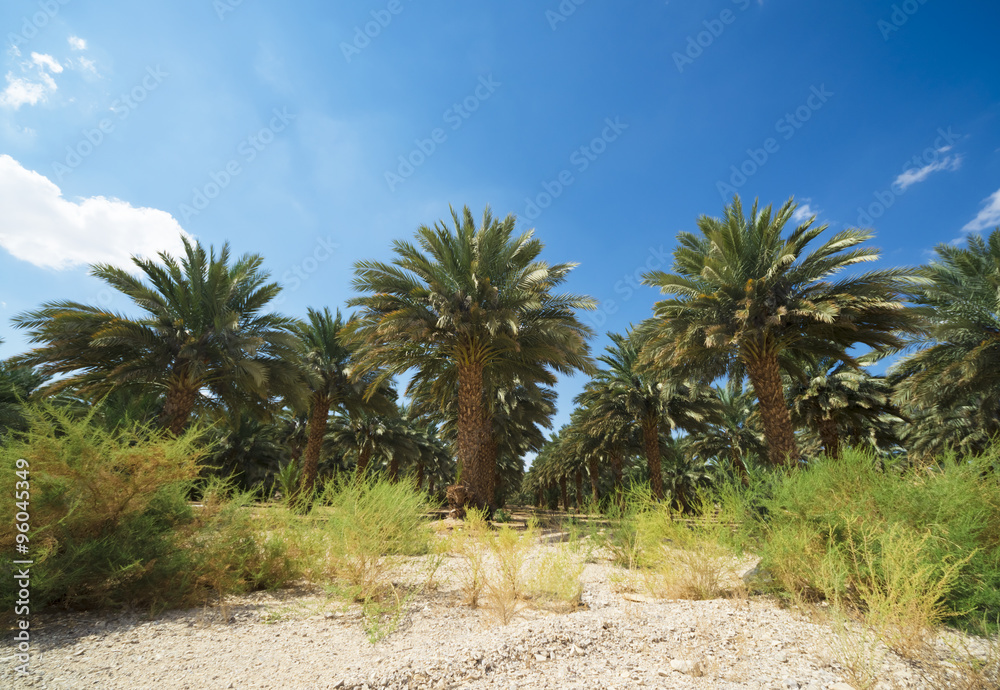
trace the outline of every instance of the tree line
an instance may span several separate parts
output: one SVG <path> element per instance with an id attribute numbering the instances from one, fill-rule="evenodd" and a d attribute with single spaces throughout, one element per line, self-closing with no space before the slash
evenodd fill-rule
<path id="1" fill-rule="evenodd" d="M 948 449 L 977 453 L 990 445 L 1000 419 L 1000 227 L 987 237 L 970 236 L 964 246 L 940 245 L 925 267 L 863 269 L 880 258 L 869 231 L 851 228 L 832 233 L 814 218 L 795 224 L 795 202 L 745 210 L 736 196 L 719 217 L 701 216 L 696 231 L 678 234 L 671 270 L 646 272 L 642 283 L 663 293 L 649 318 L 610 338 L 606 351 L 595 359 L 588 345 L 594 334 L 576 315 L 597 305 L 590 297 L 560 291 L 575 263 L 547 263 L 534 232 L 515 233 L 515 217 L 495 218 L 488 207 L 477 222 L 468 208 L 393 244 L 391 262 L 361 260 L 354 265 L 352 313 L 310 308 L 301 320 L 270 309 L 281 289 L 254 254 L 233 257 L 228 243 L 217 250 L 185 238 L 181 256 L 134 257 L 135 273 L 105 263 L 91 266 L 91 274 L 131 301 L 128 315 L 69 300 L 48 302 L 13 319 L 32 347 L 0 365 L 0 433 L 16 433 L 24 427 L 24 405 L 37 398 L 99 412 L 94 418 L 109 426 L 142 423 L 176 436 L 193 424 L 205 426 L 214 471 L 235 476 L 245 485 L 270 487 L 283 472 L 308 492 L 324 474 L 384 472 L 395 481 L 405 475 L 432 492 L 461 485 L 464 502 L 492 511 L 520 491 L 543 502 L 555 494 L 568 506 L 568 483 L 573 480 L 577 502 L 602 499 L 632 479 L 648 481 L 653 495 L 685 509 L 697 487 L 722 471 L 741 478 L 761 468 L 790 466 L 820 455 L 837 457 L 846 445 L 863 446 L 890 459 L 927 463 Z M 590 376 L 567 425 L 546 439 L 555 411 L 556 374 L 575 372 Z M 870 374 L 871 364 L 896 356 L 886 375 Z M 530 452 L 539 454 L 525 477 L 522 462 Z"/>

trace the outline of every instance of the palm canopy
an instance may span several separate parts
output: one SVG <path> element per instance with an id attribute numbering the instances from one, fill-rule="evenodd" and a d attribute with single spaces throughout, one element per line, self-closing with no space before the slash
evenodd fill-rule
<path id="1" fill-rule="evenodd" d="M 969 236 L 966 247 L 941 244 L 935 249 L 936 259 L 919 270 L 925 281 L 915 289 L 910 299 L 928 311 L 930 336 L 925 347 L 909 356 L 892 369 L 892 374 L 897 383 L 897 395 L 901 404 L 913 404 L 925 407 L 979 404 L 987 406 L 995 417 L 1000 403 L 1000 227 L 986 238 L 976 235 Z M 988 426 L 996 433 L 998 419 Z"/>
<path id="2" fill-rule="evenodd" d="M 702 429 L 717 416 L 717 404 L 706 386 L 680 377 L 677 369 L 660 368 L 655 375 L 639 363 L 643 343 L 637 333 L 626 335 L 608 333 L 612 343 L 598 360 L 607 368 L 601 368 L 594 377 L 593 384 L 580 401 L 589 402 L 592 415 L 604 418 L 610 426 L 613 419 L 618 418 L 640 429 L 654 495 L 658 498 L 664 497 L 660 460 L 660 434 L 678 429 L 693 431 Z"/>
<path id="3" fill-rule="evenodd" d="M 647 360 L 658 367 L 678 367 L 712 380 L 726 373 L 738 377 L 748 375 L 758 399 L 770 458 L 774 464 L 792 462 L 799 454 L 782 385 L 781 370 L 797 376 L 801 355 L 837 357 L 852 362 L 848 351 L 856 344 L 883 351 L 903 348 L 902 332 L 915 332 L 919 327 L 917 315 L 903 304 L 901 296 L 915 285 L 916 275 L 907 268 L 884 269 L 833 278 L 848 268 L 878 259 L 878 249 L 859 246 L 873 237 L 870 232 L 858 229 L 841 230 L 810 250 L 810 246 L 828 227 L 824 225 L 814 226 L 815 217 L 783 233 L 797 207 L 791 199 L 774 212 L 770 206 L 759 210 L 756 200 L 747 217 L 739 197 L 734 197 L 721 218 L 702 216 L 697 222 L 700 233 L 681 232 L 674 255 L 673 274 L 655 270 L 645 275 L 643 283 L 660 288 L 669 298 L 656 303 Z"/>
<path id="4" fill-rule="evenodd" d="M 787 390 L 790 401 L 793 420 L 799 426 L 808 428 L 818 434 L 825 453 L 833 459 L 841 456 L 841 438 L 856 442 L 866 438 L 868 431 L 884 422 L 887 429 L 892 426 L 886 420 L 898 418 L 899 413 L 891 402 L 891 386 L 885 378 L 871 375 L 864 369 L 830 358 L 820 358 L 805 364 L 806 375 L 799 379 L 792 380 Z M 872 357 L 863 357 L 858 359 L 861 365 L 872 363 Z"/>
<path id="5" fill-rule="evenodd" d="M 538 259 L 544 245 L 529 231 L 515 237 L 513 214 L 499 221 L 487 208 L 478 227 L 467 206 L 461 216 L 452 209 L 453 228 L 441 221 L 433 227 L 421 226 L 416 233 L 417 244 L 395 240 L 393 262 L 362 261 L 356 264 L 355 289 L 363 295 L 348 303 L 362 308 L 359 320 L 349 329 L 360 344 L 359 371 L 371 371 L 382 368 L 375 381 L 413 369 L 417 378 L 430 372 L 451 377 L 457 390 L 458 412 L 457 452 L 464 479 L 468 479 L 475 501 L 485 506 L 492 502 L 489 489 L 494 476 L 494 459 L 489 456 L 492 400 L 486 384 L 516 378 L 542 385 L 555 384 L 555 373 L 590 369 L 587 340 L 591 333 L 575 316 L 575 310 L 595 308 L 591 298 L 553 292 L 567 277 L 574 264 L 549 264 Z"/>
<path id="6" fill-rule="evenodd" d="M 343 329 L 353 321 L 353 317 L 345 320 L 338 308 L 335 315 L 326 307 L 322 312 L 309 307 L 306 320 L 295 324 L 293 330 L 299 341 L 299 364 L 304 384 L 308 392 L 309 429 L 302 470 L 302 483 L 306 490 L 313 489 L 316 479 L 331 406 L 351 415 L 361 411 L 387 413 L 394 410 L 394 394 L 390 393 L 388 381 L 376 388 L 374 394 L 366 398 L 365 393 L 373 377 L 353 375 L 354 349 L 342 337 Z"/>
<path id="7" fill-rule="evenodd" d="M 71 301 L 51 302 L 14 318 L 15 326 L 28 330 L 30 342 L 42 344 L 18 358 L 18 363 L 37 366 L 44 375 L 64 375 L 46 387 L 48 394 L 73 387 L 82 394 L 102 396 L 115 389 L 132 386 L 159 388 L 166 393 L 161 422 L 174 433 L 181 433 L 197 403 L 225 405 L 234 409 L 245 406 L 261 411 L 271 396 L 294 394 L 298 376 L 292 357 L 296 346 L 291 319 L 265 310 L 281 289 L 262 268 L 262 257 L 248 253 L 231 263 L 228 243 L 217 253 L 185 238 L 182 258 L 160 253 L 159 262 L 138 257 L 132 259 L 141 277 L 105 263 L 93 266 L 90 273 L 131 299 L 143 314 L 136 318 Z"/>

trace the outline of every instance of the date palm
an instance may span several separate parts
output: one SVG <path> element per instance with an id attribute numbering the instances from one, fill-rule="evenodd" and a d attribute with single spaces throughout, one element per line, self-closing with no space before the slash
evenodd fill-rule
<path id="1" fill-rule="evenodd" d="M 360 345 L 359 369 L 365 373 L 384 367 L 375 380 L 415 369 L 417 378 L 428 371 L 451 371 L 457 387 L 457 453 L 463 479 L 469 483 L 475 504 L 490 508 L 495 460 L 490 457 L 491 397 L 486 395 L 486 382 L 509 380 L 520 374 L 522 379 L 543 385 L 555 384 L 555 373 L 589 368 L 587 341 L 591 331 L 576 319 L 575 310 L 595 308 L 592 299 L 552 291 L 567 279 L 573 264 L 549 264 L 538 259 L 544 245 L 529 232 L 514 236 L 515 216 L 497 220 L 487 208 L 478 227 L 467 206 L 461 216 L 452 210 L 453 228 L 443 222 L 417 230 L 417 243 L 394 241 L 395 258 L 391 264 L 375 261 L 357 262 L 354 289 L 363 294 L 349 303 L 363 309 L 352 330 Z"/>
<path id="2" fill-rule="evenodd" d="M 704 385 L 681 379 L 675 371 L 661 369 L 656 377 L 640 365 L 641 341 L 636 332 L 626 336 L 609 332 L 612 343 L 598 360 L 607 367 L 598 371 L 593 380 L 593 413 L 609 420 L 616 417 L 624 420 L 641 430 L 643 452 L 646 457 L 653 494 L 658 500 L 664 497 L 661 462 L 661 433 L 669 437 L 671 430 L 682 429 L 693 432 L 702 429 L 717 415 L 717 404 Z"/>
<path id="3" fill-rule="evenodd" d="M 308 439 L 303 457 L 302 470 L 302 487 L 311 492 L 316 480 L 320 455 L 326 433 L 331 407 L 350 413 L 365 408 L 372 412 L 386 413 L 394 408 L 393 400 L 388 396 L 385 384 L 366 400 L 365 392 L 373 376 L 362 377 L 352 376 L 353 350 L 341 337 L 341 332 L 352 320 L 345 320 L 338 309 L 335 315 L 326 307 L 322 312 L 309 308 L 307 314 L 307 320 L 296 325 L 294 330 L 300 341 L 301 347 L 299 362 L 308 391 L 309 405 Z"/>
<path id="4" fill-rule="evenodd" d="M 996 418 L 997 402 L 1000 398 L 1000 227 L 986 238 L 976 235 L 969 236 L 966 247 L 941 244 L 935 249 L 936 259 L 919 270 L 926 281 L 918 286 L 911 299 L 929 312 L 929 337 L 923 347 L 892 368 L 891 374 L 896 383 L 896 400 L 901 404 L 929 408 L 986 406 L 990 412 L 984 420 L 991 427 L 990 434 L 996 433 L 1000 419 Z M 942 418 L 952 418 L 947 413 L 941 413 Z"/>
<path id="5" fill-rule="evenodd" d="M 872 376 L 865 370 L 831 358 L 821 358 L 805 365 L 803 377 L 790 382 L 787 393 L 791 403 L 792 419 L 801 427 L 807 427 L 818 434 L 826 456 L 838 459 L 841 455 L 841 438 L 852 440 L 865 437 L 867 428 L 879 423 L 886 416 L 898 417 L 898 413 L 890 399 L 892 386 L 882 377 Z M 870 364 L 870 358 L 858 358 L 861 365 Z"/>
<path id="6" fill-rule="evenodd" d="M 107 264 L 95 264 L 89 273 L 130 298 L 142 314 L 132 317 L 72 301 L 51 302 L 14 318 L 15 325 L 28 331 L 30 341 L 41 345 L 17 358 L 18 363 L 37 367 L 42 374 L 60 377 L 43 389 L 49 394 L 70 388 L 85 396 L 100 397 L 113 390 L 131 386 L 159 389 L 165 394 L 160 423 L 174 434 L 181 434 L 197 404 L 265 412 L 268 401 L 276 395 L 294 396 L 299 377 L 294 362 L 296 340 L 292 332 L 293 320 L 268 311 L 268 306 L 281 289 L 262 268 L 263 258 L 248 253 L 231 263 L 228 243 L 217 253 L 183 237 L 184 255 L 179 258 L 160 252 L 159 262 L 134 256 L 132 260 L 141 277 Z"/>
<path id="7" fill-rule="evenodd" d="M 875 270 L 853 275 L 842 275 L 845 269 L 878 259 L 878 249 L 860 246 L 873 236 L 861 229 L 844 229 L 810 250 L 810 246 L 828 227 L 824 225 L 814 226 L 815 217 L 783 234 L 797 207 L 791 199 L 773 213 L 770 205 L 759 211 L 756 201 L 747 217 L 737 196 L 720 218 L 702 216 L 697 221 L 699 233 L 680 232 L 674 255 L 673 274 L 655 270 L 645 275 L 643 283 L 660 288 L 669 298 L 657 303 L 646 360 L 655 366 L 697 372 L 709 381 L 723 375 L 748 376 L 757 396 L 771 463 L 776 465 L 795 462 L 799 452 L 782 383 L 782 370 L 796 376 L 801 355 L 838 357 L 857 344 L 881 351 L 900 349 L 904 344 L 899 334 L 918 330 L 918 316 L 901 301 L 916 279 L 912 270 L 901 268 Z"/>

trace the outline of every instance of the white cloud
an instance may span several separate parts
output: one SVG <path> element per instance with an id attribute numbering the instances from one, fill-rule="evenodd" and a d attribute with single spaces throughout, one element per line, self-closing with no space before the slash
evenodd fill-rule
<path id="1" fill-rule="evenodd" d="M 86 50 L 87 44 L 85 40 L 79 37 L 75 36 L 68 37 L 68 42 L 71 48 L 78 51 Z"/>
<path id="2" fill-rule="evenodd" d="M 976 232 L 995 227 L 1000 225 L 1000 190 L 999 190 L 983 201 L 985 205 L 976 217 L 962 228 L 964 232 Z"/>
<path id="3" fill-rule="evenodd" d="M 46 97 L 48 89 L 46 84 L 33 82 L 17 77 L 11 71 L 6 75 L 7 87 L 0 94 L 0 105 L 18 110 L 22 105 L 34 105 Z"/>
<path id="4" fill-rule="evenodd" d="M 818 216 L 819 211 L 813 209 L 809 202 L 804 202 L 799 204 L 799 205 L 793 213 L 791 220 L 797 224 L 801 224 L 807 221 L 814 216 Z"/>
<path id="5" fill-rule="evenodd" d="M 36 65 L 42 68 L 47 68 L 54 73 L 60 73 L 64 70 L 61 64 L 50 55 L 33 52 L 31 54 L 32 62 Z"/>
<path id="6" fill-rule="evenodd" d="M 62 73 L 64 69 L 60 63 L 50 55 L 31 52 L 31 62 L 22 62 L 19 67 L 24 76 L 16 76 L 13 71 L 7 73 L 6 78 L 7 86 L 0 94 L 0 106 L 12 108 L 16 110 L 25 105 L 33 106 L 42 101 L 46 100 L 49 94 L 54 93 L 57 89 L 57 84 L 49 72 L 56 74 Z"/>
<path id="7" fill-rule="evenodd" d="M 949 155 L 938 161 L 935 161 L 921 168 L 914 168 L 907 170 L 896 178 L 894 185 L 898 185 L 903 192 L 912 185 L 922 182 L 935 172 L 943 170 L 952 171 L 959 169 L 962 159 L 961 155 Z M 946 147 L 938 149 L 938 153 L 944 153 L 952 147 Z"/>
<path id="8" fill-rule="evenodd" d="M 158 209 L 133 206 L 122 200 L 98 196 L 73 200 L 64 199 L 58 186 L 39 173 L 25 169 L 9 155 L 0 155 L 0 207 L 4 210 L 0 218 L 0 245 L 17 258 L 44 268 L 61 269 L 100 262 L 131 268 L 131 254 L 151 256 L 160 251 L 177 252 L 182 251 L 181 236 L 187 234 L 170 214 Z"/>
<path id="9" fill-rule="evenodd" d="M 76 64 L 81 71 L 97 74 L 96 64 L 95 61 L 89 59 L 84 57 L 80 57 L 76 62 Z"/>

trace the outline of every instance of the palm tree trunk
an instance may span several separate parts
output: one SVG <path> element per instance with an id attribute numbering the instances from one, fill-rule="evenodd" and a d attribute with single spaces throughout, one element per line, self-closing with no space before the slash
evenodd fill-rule
<path id="1" fill-rule="evenodd" d="M 356 468 L 355 478 L 359 480 L 364 476 L 373 448 L 371 444 L 365 443 L 359 450 Z"/>
<path id="2" fill-rule="evenodd" d="M 612 468 L 614 491 L 618 502 L 621 506 L 623 499 L 623 457 L 620 451 L 616 450 L 610 454 L 610 460 Z"/>
<path id="3" fill-rule="evenodd" d="M 435 479 L 433 475 L 428 478 L 428 493 L 433 496 L 435 492 Z"/>
<path id="4" fill-rule="evenodd" d="M 663 499 L 663 488 L 659 439 L 659 422 L 657 414 L 648 414 L 642 424 L 644 446 L 653 494 L 658 501 Z"/>
<path id="5" fill-rule="evenodd" d="M 399 461 L 397 455 L 394 453 L 390 460 L 388 476 L 391 483 L 397 483 L 398 479 L 399 467 Z"/>
<path id="6" fill-rule="evenodd" d="M 559 480 L 559 484 L 561 495 L 564 511 L 569 512 L 568 488 L 567 487 L 568 483 L 566 475 L 562 475 Z"/>
<path id="7" fill-rule="evenodd" d="M 487 507 L 492 501 L 489 491 L 494 469 L 486 466 L 484 442 L 486 438 L 484 427 L 485 415 L 483 400 L 483 365 L 475 360 L 459 365 L 458 378 L 458 430 L 457 449 L 460 476 L 469 487 L 472 494 L 471 503 L 476 507 L 482 509 Z"/>
<path id="8" fill-rule="evenodd" d="M 591 456 L 588 460 L 588 470 L 590 478 L 592 493 L 592 499 L 595 506 L 599 501 L 599 491 L 598 487 L 599 475 L 599 467 L 597 459 L 595 456 Z"/>
<path id="9" fill-rule="evenodd" d="M 490 480 L 486 489 L 489 503 L 491 510 L 500 506 L 493 505 L 497 502 L 496 494 L 498 485 L 500 485 L 500 469 L 497 462 L 498 448 L 498 444 L 492 430 L 492 424 L 484 419 L 483 428 L 484 437 L 483 454 L 483 461 L 488 472 L 488 476 Z"/>
<path id="10" fill-rule="evenodd" d="M 417 463 L 416 482 L 416 487 L 419 492 L 422 488 L 424 477 L 424 464 L 423 459 Z"/>
<path id="11" fill-rule="evenodd" d="M 545 507 L 545 501 L 544 488 L 540 486 L 537 490 L 537 505 L 540 509 Z"/>
<path id="12" fill-rule="evenodd" d="M 308 430 L 308 440 L 303 460 L 301 485 L 303 490 L 308 493 L 314 488 L 318 472 L 318 463 L 323 441 L 326 431 L 330 405 L 329 397 L 317 394 L 313 396 Z"/>
<path id="13" fill-rule="evenodd" d="M 578 512 L 582 510 L 583 502 L 583 482 L 582 471 L 578 468 L 575 473 L 576 503 Z"/>
<path id="14" fill-rule="evenodd" d="M 198 385 L 189 382 L 175 379 L 168 386 L 164 406 L 161 415 L 161 423 L 174 436 L 179 436 L 183 431 L 192 413 L 198 392 Z"/>
<path id="15" fill-rule="evenodd" d="M 825 453 L 829 458 L 838 459 L 841 457 L 840 443 L 840 437 L 836 422 L 828 418 L 821 418 L 818 424 L 818 430 Z"/>
<path id="16" fill-rule="evenodd" d="M 797 462 L 799 454 L 789 410 L 784 394 L 777 354 L 772 352 L 766 352 L 746 361 L 747 372 L 758 399 L 770 460 L 773 465 L 793 465 Z"/>

